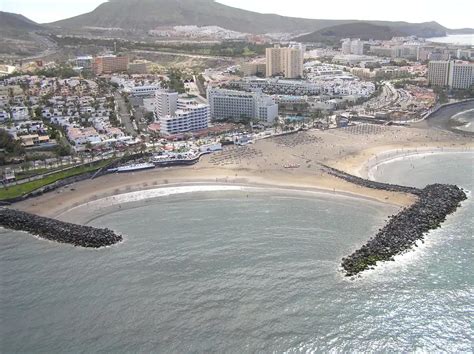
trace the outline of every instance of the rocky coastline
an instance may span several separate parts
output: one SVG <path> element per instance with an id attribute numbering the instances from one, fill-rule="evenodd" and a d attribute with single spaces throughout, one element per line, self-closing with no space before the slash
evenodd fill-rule
<path id="1" fill-rule="evenodd" d="M 58 242 L 71 244 L 78 247 L 97 248 L 113 245 L 122 241 L 122 236 L 109 229 L 96 228 L 89 226 L 78 225 L 36 215 L 12 209 L 2 207 L 0 210 L 0 226 L 14 230 L 25 231 L 44 239 Z"/>
<path id="2" fill-rule="evenodd" d="M 376 265 L 380 261 L 391 261 L 395 255 L 400 254 L 416 245 L 417 240 L 422 240 L 427 232 L 439 228 L 449 214 L 453 213 L 460 206 L 460 202 L 468 198 L 465 193 L 459 186 L 443 184 L 433 184 L 421 189 L 377 182 L 364 179 L 327 166 L 323 166 L 328 173 L 349 182 L 370 188 L 415 194 L 419 198 L 414 204 L 402 210 L 396 215 L 392 216 L 389 221 L 378 233 L 359 249 L 347 257 L 342 259 L 341 265 L 347 276 L 353 276 Z"/>

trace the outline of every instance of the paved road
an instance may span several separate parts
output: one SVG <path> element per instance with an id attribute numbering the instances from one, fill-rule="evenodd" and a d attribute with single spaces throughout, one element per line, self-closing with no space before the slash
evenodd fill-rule
<path id="1" fill-rule="evenodd" d="M 168 55 L 186 57 L 190 58 L 207 59 L 212 59 L 229 60 L 229 61 L 234 59 L 231 57 L 220 56 L 204 55 L 200 55 L 183 53 L 173 52 L 162 51 L 142 50 L 134 50 L 131 52 L 138 53 L 148 53 L 157 54 Z"/>
<path id="2" fill-rule="evenodd" d="M 117 116 L 119 120 L 124 126 L 125 131 L 130 135 L 134 137 L 138 135 L 131 120 L 131 117 L 124 99 L 121 95 L 120 93 L 116 92 L 114 95 L 116 104 Z"/>

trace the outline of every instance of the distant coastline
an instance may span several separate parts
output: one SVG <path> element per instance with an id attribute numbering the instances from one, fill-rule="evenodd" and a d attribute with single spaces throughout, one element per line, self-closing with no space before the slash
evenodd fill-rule
<path id="1" fill-rule="evenodd" d="M 459 45 L 474 46 L 474 33 L 470 34 L 447 34 L 446 36 L 442 37 L 437 37 L 427 38 L 426 41 L 436 43 L 455 44 Z"/>

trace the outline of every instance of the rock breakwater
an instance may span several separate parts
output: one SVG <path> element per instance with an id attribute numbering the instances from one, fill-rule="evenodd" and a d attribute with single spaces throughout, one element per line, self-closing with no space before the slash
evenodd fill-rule
<path id="1" fill-rule="evenodd" d="M 458 207 L 460 202 L 467 198 L 465 193 L 458 187 L 454 185 L 435 184 L 429 185 L 422 189 L 418 201 L 391 218 L 389 222 L 371 239 L 363 246 L 348 257 L 342 259 L 342 266 L 348 276 L 354 275 L 373 266 L 379 261 L 384 261 L 393 260 L 393 256 L 401 253 L 409 249 L 415 245 L 416 241 L 423 239 L 425 234 L 429 231 L 438 228 L 445 221 L 446 216 L 454 212 Z"/>
<path id="2" fill-rule="evenodd" d="M 321 165 L 324 170 L 329 174 L 342 179 L 348 182 L 368 188 L 388 191 L 395 192 L 407 193 L 415 195 L 420 195 L 422 192 L 419 188 L 404 186 L 379 182 L 369 180 L 349 174 L 343 171 L 330 167 L 326 165 Z"/>
<path id="3" fill-rule="evenodd" d="M 393 256 L 401 253 L 413 247 L 418 240 L 422 240 L 427 232 L 440 227 L 448 215 L 454 212 L 459 206 L 461 201 L 468 199 L 465 193 L 459 186 L 443 184 L 433 184 L 421 189 L 377 182 L 364 179 L 327 166 L 323 166 L 328 173 L 352 183 L 366 187 L 389 191 L 402 192 L 416 195 L 418 199 L 414 204 L 402 210 L 396 215 L 391 217 L 388 223 L 378 233 L 359 249 L 346 258 L 342 259 L 342 267 L 348 276 L 353 276 L 376 265 L 377 262 L 393 260 Z"/>
<path id="4" fill-rule="evenodd" d="M 42 238 L 62 243 L 68 243 L 77 246 L 91 248 L 98 248 L 113 245 L 123 240 L 122 236 L 109 229 L 103 229 L 86 226 L 78 225 L 40 216 L 12 209 L 4 208 L 0 208 L 0 226 L 10 229 L 15 230 L 25 231 Z"/>

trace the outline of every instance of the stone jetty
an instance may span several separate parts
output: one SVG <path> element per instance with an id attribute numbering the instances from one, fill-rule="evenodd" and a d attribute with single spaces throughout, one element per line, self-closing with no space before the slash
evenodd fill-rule
<path id="1" fill-rule="evenodd" d="M 378 233 L 359 249 L 346 258 L 342 259 L 342 267 L 348 276 L 352 276 L 372 267 L 379 261 L 386 261 L 393 260 L 393 256 L 400 254 L 414 246 L 418 240 L 422 240 L 426 233 L 441 226 L 447 216 L 455 211 L 463 200 L 467 199 L 465 192 L 460 188 L 454 185 L 440 184 L 429 185 L 421 189 L 377 182 L 363 179 L 332 168 L 327 166 L 323 166 L 328 173 L 345 180 L 365 187 L 413 194 L 418 197 L 417 201 L 412 205 L 402 210 L 396 215 L 391 217 L 388 223 Z"/>
<path id="2" fill-rule="evenodd" d="M 78 225 L 40 216 L 12 209 L 4 208 L 0 208 L 0 226 L 10 229 L 15 230 L 25 231 L 42 238 L 62 243 L 68 243 L 75 246 L 91 248 L 98 248 L 112 245 L 122 241 L 122 236 L 109 229 L 103 229 L 86 226 Z"/>

